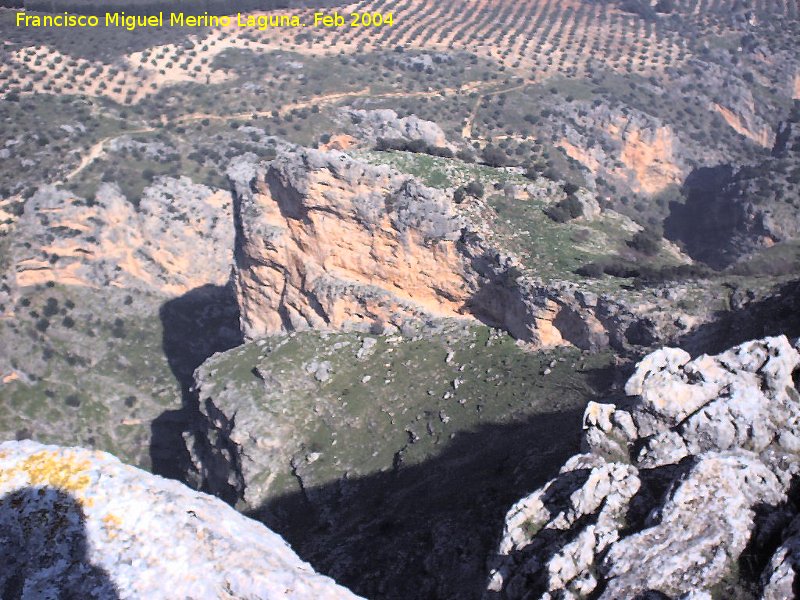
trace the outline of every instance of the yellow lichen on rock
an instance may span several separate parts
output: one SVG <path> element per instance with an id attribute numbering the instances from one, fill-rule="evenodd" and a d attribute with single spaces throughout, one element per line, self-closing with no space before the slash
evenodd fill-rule
<path id="1" fill-rule="evenodd" d="M 0 470 L 0 482 L 10 478 L 16 473 L 22 473 L 26 475 L 30 485 L 54 487 L 66 491 L 76 493 L 81 492 L 89 486 L 91 480 L 87 472 L 90 467 L 89 461 L 80 457 L 73 452 L 58 453 L 44 450 L 30 456 L 10 469 Z"/>
<path id="2" fill-rule="evenodd" d="M 109 539 L 113 540 L 119 535 L 119 531 L 124 521 L 117 515 L 112 513 L 108 513 L 101 519 Z"/>

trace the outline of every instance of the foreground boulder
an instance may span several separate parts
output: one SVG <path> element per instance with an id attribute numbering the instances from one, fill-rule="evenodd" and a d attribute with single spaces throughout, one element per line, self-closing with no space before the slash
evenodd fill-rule
<path id="1" fill-rule="evenodd" d="M 798 564 L 797 508 L 792 485 L 800 468 L 800 399 L 792 377 L 800 362 L 800 355 L 784 336 L 745 343 L 717 356 L 702 356 L 694 360 L 680 349 L 662 349 L 643 359 L 626 385 L 627 400 L 620 405 L 589 403 L 584 418 L 586 452 L 569 459 L 557 478 L 511 507 L 497 555 L 492 558 L 487 598 L 630 598 L 653 592 L 675 598 L 714 593 L 728 595 L 757 588 L 764 598 L 790 597 Z"/>
<path id="2" fill-rule="evenodd" d="M 26 441 L 0 443 L 0 589 L 4 598 L 203 598 L 282 598 L 341 599 L 357 597 L 327 578 L 316 574 L 308 564 L 301 561 L 282 538 L 262 525 L 243 516 L 216 498 L 190 490 L 181 484 L 152 475 L 123 464 L 109 454 L 74 448 L 64 448 Z"/>

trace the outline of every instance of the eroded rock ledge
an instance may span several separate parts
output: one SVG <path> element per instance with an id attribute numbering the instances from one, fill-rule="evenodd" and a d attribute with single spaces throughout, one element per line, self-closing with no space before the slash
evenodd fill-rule
<path id="1" fill-rule="evenodd" d="M 792 377 L 800 362 L 800 355 L 784 336 L 745 343 L 717 356 L 702 356 L 694 360 L 680 349 L 662 349 L 644 358 L 626 385 L 627 400 L 619 405 L 591 403 L 584 414 L 586 452 L 567 461 L 557 478 L 510 508 L 497 554 L 490 560 L 491 574 L 486 598 L 632 598 L 652 591 L 674 598 L 711 598 L 711 593 L 729 594 L 742 587 L 757 588 L 764 598 L 791 598 L 799 556 L 798 517 L 794 484 L 800 468 L 800 399 Z"/>
<path id="2" fill-rule="evenodd" d="M 489 246 L 466 217 L 458 213 L 450 193 L 425 186 L 412 176 L 402 174 L 386 166 L 374 166 L 337 151 L 324 151 L 286 146 L 275 160 L 260 165 L 246 156 L 235 161 L 227 171 L 234 190 L 237 234 L 235 276 L 243 333 L 250 339 L 286 332 L 313 329 L 370 331 L 396 331 L 406 324 L 446 318 L 476 319 L 510 332 L 515 337 L 541 348 L 572 344 L 587 350 L 605 346 L 623 338 L 634 317 L 612 300 L 587 297 L 565 282 L 537 284 L 522 276 L 515 257 Z"/>
<path id="3" fill-rule="evenodd" d="M 11 251 L 15 274 L 14 284 L 21 288 L 53 281 L 58 284 L 102 288 L 107 286 L 179 295 L 206 284 L 225 285 L 229 279 L 232 262 L 233 237 L 231 201 L 227 193 L 194 183 L 186 177 L 178 178 L 161 177 L 145 189 L 136 206 L 127 199 L 116 185 L 103 183 L 91 201 L 49 186 L 40 189 L 27 202 L 25 212 L 18 222 Z"/>
<path id="4" fill-rule="evenodd" d="M 328 578 L 316 574 L 309 564 L 302 562 L 281 537 L 260 524 L 241 515 L 216 498 L 190 490 L 184 486 L 125 465 L 109 454 L 75 448 L 63 448 L 26 441 L 0 443 L 0 589 L 5 597 L 38 598 L 157 598 L 348 599 L 357 597 Z"/>
<path id="5" fill-rule="evenodd" d="M 239 163 L 228 170 L 237 195 L 236 216 L 238 231 L 236 280 L 244 334 L 251 338 L 293 330 L 314 329 L 368 329 L 373 323 L 401 324 L 403 320 L 461 316 L 461 309 L 470 294 L 465 263 L 455 246 L 462 228 L 444 192 L 427 187 L 386 167 L 375 167 L 355 160 L 343 153 L 298 149 L 287 151 L 263 167 Z"/>

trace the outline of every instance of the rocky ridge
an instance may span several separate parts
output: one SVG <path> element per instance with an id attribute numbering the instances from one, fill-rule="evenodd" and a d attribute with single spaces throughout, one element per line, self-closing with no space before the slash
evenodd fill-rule
<path id="1" fill-rule="evenodd" d="M 512 255 L 492 247 L 454 203 L 448 191 L 427 187 L 411 176 L 401 174 L 387 166 L 372 166 L 341 152 L 291 148 L 272 161 L 261 165 L 244 157 L 233 163 L 228 172 L 235 192 L 237 239 L 235 278 L 244 334 L 248 338 L 306 329 L 397 331 L 406 323 L 446 318 L 477 319 L 508 331 L 517 338 L 537 346 L 575 345 L 584 349 L 601 348 L 617 342 L 625 344 L 626 331 L 637 318 L 623 306 L 610 299 L 582 293 L 564 282 L 535 282 L 521 273 L 518 260 Z"/>
<path id="2" fill-rule="evenodd" d="M 763 598 L 790 598 L 796 570 L 798 506 L 794 485 L 800 468 L 800 399 L 792 377 L 800 362 L 798 350 L 783 336 L 745 343 L 717 356 L 702 355 L 694 360 L 683 350 L 668 348 L 656 351 L 641 361 L 624 388 L 628 398 L 615 404 L 590 403 L 584 414 L 585 452 L 569 459 L 556 478 L 509 509 L 497 554 L 492 559 L 487 598 L 620 598 L 655 593 L 677 598 L 709 598 L 711 593 L 733 594 L 736 589 L 759 589 Z"/>
<path id="3" fill-rule="evenodd" d="M 239 514 L 218 499 L 123 464 L 109 454 L 75 448 L 64 448 L 27 441 L 0 443 L 0 544 L 0 587 L 8 597 L 35 598 L 57 597 L 108 598 L 277 598 L 340 599 L 357 597 L 327 578 L 316 574 L 308 564 L 301 561 L 283 539 L 262 525 Z"/>

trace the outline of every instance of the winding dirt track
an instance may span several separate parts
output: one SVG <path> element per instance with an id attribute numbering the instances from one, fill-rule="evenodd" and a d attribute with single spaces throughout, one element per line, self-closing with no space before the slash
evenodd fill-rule
<path id="1" fill-rule="evenodd" d="M 472 129 L 476 117 L 479 110 L 481 101 L 486 97 L 505 93 L 522 89 L 533 83 L 529 81 L 525 83 L 511 87 L 484 93 L 479 95 L 476 99 L 472 110 L 462 130 L 462 137 L 467 140 L 472 138 Z"/>
<path id="2" fill-rule="evenodd" d="M 276 110 L 280 115 L 296 110 L 335 103 L 344 100 L 368 96 L 373 98 L 420 97 L 433 97 L 445 93 L 469 93 L 475 90 L 492 85 L 481 82 L 470 82 L 458 87 L 444 88 L 437 90 L 409 92 L 399 92 L 371 93 L 370 87 L 358 91 L 327 94 L 317 96 L 298 102 L 284 105 Z M 216 120 L 233 120 L 247 118 L 254 115 L 259 117 L 270 116 L 275 112 L 273 109 L 263 111 L 250 111 L 225 115 L 201 113 L 190 113 L 176 118 L 167 122 L 174 123 L 190 122 L 203 119 Z"/>
<path id="3" fill-rule="evenodd" d="M 280 114 L 285 114 L 295 110 L 331 104 L 344 100 L 368 96 L 376 98 L 419 97 L 433 97 L 441 94 L 468 93 L 486 87 L 490 87 L 494 84 L 475 81 L 456 87 L 428 91 L 406 92 L 392 92 L 372 94 L 369 88 L 353 92 L 333 93 L 312 97 L 302 101 L 284 105 L 276 111 Z M 156 130 L 153 126 L 123 132 L 103 138 L 90 147 L 88 151 L 82 156 L 78 165 L 56 184 L 63 184 L 73 179 L 104 154 L 106 144 L 114 139 L 127 135 L 152 132 Z M 222 121 L 244 119 L 254 116 L 263 117 L 272 115 L 274 110 L 250 111 L 225 115 L 202 113 L 190 113 L 168 120 L 163 114 L 160 119 L 163 125 L 201 121 L 205 119 L 217 121 Z M 478 101 L 484 96 L 513 90 L 525 86 L 516 87 L 480 95 Z"/>
<path id="4" fill-rule="evenodd" d="M 108 142 L 120 137 L 127 135 L 142 133 L 148 133 L 154 131 L 154 128 L 150 127 L 127 131 L 121 133 L 103 138 L 90 147 L 86 154 L 82 156 L 78 166 L 67 174 L 61 181 L 56 184 L 62 184 L 71 180 L 104 154 L 105 146 Z"/>

